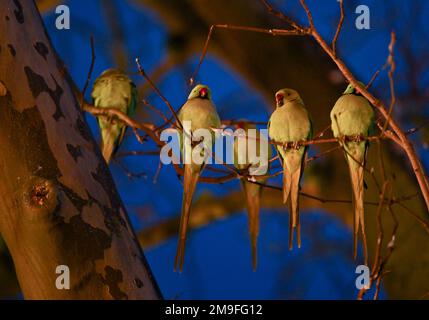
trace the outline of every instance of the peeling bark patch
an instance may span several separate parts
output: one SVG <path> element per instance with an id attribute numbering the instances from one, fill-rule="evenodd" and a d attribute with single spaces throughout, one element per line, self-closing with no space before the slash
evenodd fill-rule
<path id="1" fill-rule="evenodd" d="M 69 153 L 73 158 L 75 161 L 76 162 L 79 157 L 82 157 L 82 151 L 80 146 L 76 146 L 76 147 L 70 144 L 67 144 L 67 149 Z"/>
<path id="2" fill-rule="evenodd" d="M 75 128 L 86 141 L 92 141 L 92 136 L 86 124 L 79 114 L 79 116 L 75 124 Z"/>
<path id="3" fill-rule="evenodd" d="M 46 60 L 47 60 L 47 56 L 49 53 L 49 51 L 47 47 L 44 43 L 40 42 L 37 42 L 34 46 L 34 47 L 39 54 Z"/>
<path id="4" fill-rule="evenodd" d="M 118 223 L 128 230 L 127 224 L 126 223 L 120 212 L 122 205 L 117 195 L 114 183 L 112 178 L 110 172 L 104 162 L 100 162 L 95 173 L 90 173 L 96 182 L 97 181 L 105 191 L 109 198 L 111 202 L 109 207 L 103 206 L 103 211 L 105 215 L 105 223 L 108 228 L 112 230 L 117 230 L 119 236 L 119 232 Z"/>
<path id="5" fill-rule="evenodd" d="M 16 51 L 13 45 L 12 44 L 8 44 L 8 47 L 10 52 L 13 57 L 17 56 L 16 55 Z"/>
<path id="6" fill-rule="evenodd" d="M 108 207 L 103 205 L 98 201 L 92 197 L 88 194 L 88 200 L 81 197 L 72 190 L 61 183 L 61 187 L 67 197 L 72 203 L 78 212 L 82 213 L 84 206 L 90 206 L 96 203 L 100 207 L 104 218 L 104 223 L 107 228 L 111 233 L 111 235 L 115 235 L 119 237 L 121 233 L 120 226 L 122 220 L 118 213 Z"/>
<path id="7" fill-rule="evenodd" d="M 110 173 L 106 165 L 102 162 L 100 162 L 95 173 L 91 173 L 92 177 L 100 184 L 108 195 L 112 202 L 111 205 L 113 209 L 115 209 L 119 215 L 119 209 L 121 206 L 121 204 L 119 200 L 116 195 L 116 192 L 114 183 Z"/>
<path id="8" fill-rule="evenodd" d="M 21 3 L 17 0 L 13 0 L 17 9 L 18 10 L 14 10 L 14 12 L 16 19 L 19 22 L 17 23 L 23 24 L 24 22 L 24 18 L 23 9 Z"/>
<path id="9" fill-rule="evenodd" d="M 104 223 L 108 230 L 113 234 L 118 237 L 122 236 L 121 235 L 120 224 L 121 226 L 124 222 L 122 218 L 119 214 L 118 211 L 116 211 L 111 208 L 100 203 L 99 201 L 88 194 L 89 198 L 88 202 L 92 203 L 96 203 L 101 209 L 104 219 Z"/>
<path id="10" fill-rule="evenodd" d="M 52 221 L 55 226 L 51 231 L 59 243 L 59 247 L 63 248 L 66 253 L 64 263 L 70 267 L 70 270 L 87 270 L 82 274 L 80 278 L 75 280 L 72 289 L 77 291 L 84 290 L 83 288 L 89 287 L 95 290 L 100 290 L 106 284 L 103 278 L 95 269 L 96 264 L 95 261 L 104 259 L 104 251 L 111 247 L 112 238 L 107 233 L 100 229 L 93 227 L 82 219 L 81 215 L 76 215 L 70 218 L 69 222 L 65 222 L 63 217 L 56 215 Z"/>
<path id="11" fill-rule="evenodd" d="M 58 221 L 56 228 L 62 243 L 61 244 L 68 256 L 73 258 L 73 262 L 70 268 L 74 267 L 78 268 L 89 263 L 93 264 L 95 260 L 104 259 L 104 250 L 105 250 L 111 247 L 112 238 L 107 233 L 100 229 L 92 227 L 92 226 L 84 221 L 80 215 L 76 215 L 71 217 L 68 223 L 64 222 L 64 217 L 57 217 Z M 75 240 L 79 238 L 79 242 Z"/>
<path id="12" fill-rule="evenodd" d="M 119 283 L 123 283 L 123 276 L 121 271 L 117 269 L 115 269 L 110 266 L 106 266 L 104 270 L 105 270 L 106 276 L 103 280 L 104 284 L 108 286 L 109 290 L 109 292 L 113 298 L 117 300 L 128 299 L 128 297 L 119 287 Z"/>
<path id="13" fill-rule="evenodd" d="M 92 201 L 84 199 L 81 197 L 71 189 L 66 186 L 63 184 L 61 184 L 61 188 L 67 197 L 72 203 L 79 213 L 82 213 L 84 207 L 92 203 Z"/>
<path id="14" fill-rule="evenodd" d="M 1 147 L 6 149 L 11 148 L 10 155 L 22 155 L 18 158 L 10 158 L 11 163 L 5 164 L 11 168 L 15 168 L 17 165 L 25 167 L 31 173 L 47 180 L 54 180 L 61 175 L 55 158 L 49 146 L 45 125 L 36 106 L 26 109 L 22 112 L 16 111 L 9 91 L 6 96 L 0 98 L 0 119 L 2 119 L 2 133 L 9 137 L 10 145 Z"/>
<path id="15" fill-rule="evenodd" d="M 138 278 L 136 278 L 135 277 L 134 282 L 137 287 L 138 288 L 142 288 L 144 286 L 142 281 Z"/>
<path id="16" fill-rule="evenodd" d="M 64 118 L 64 115 L 61 109 L 60 103 L 61 97 L 63 93 L 63 89 L 59 86 L 55 78 L 51 75 L 52 78 L 55 83 L 55 90 L 50 89 L 45 80 L 42 76 L 34 72 L 30 67 L 26 66 L 24 70 L 26 74 L 29 87 L 35 99 L 43 92 L 47 92 L 53 101 L 56 108 L 54 115 L 53 113 L 53 117 L 57 122 L 61 117 Z"/>
<path id="17" fill-rule="evenodd" d="M 76 283 L 72 285 L 72 290 L 78 292 L 84 290 L 85 287 L 89 287 L 98 288 L 94 290 L 99 290 L 101 291 L 104 285 L 102 276 L 94 271 L 91 271 L 80 278 Z"/>

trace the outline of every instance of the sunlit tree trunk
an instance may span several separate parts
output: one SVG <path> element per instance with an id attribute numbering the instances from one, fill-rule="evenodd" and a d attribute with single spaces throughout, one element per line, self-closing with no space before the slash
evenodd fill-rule
<path id="1" fill-rule="evenodd" d="M 137 241 L 108 169 L 93 139 L 73 94 L 61 63 L 52 47 L 33 1 L 1 0 L 0 5 L 0 232 L 12 255 L 20 285 L 26 299 L 157 299 L 161 296 Z M 58 278 L 67 274 L 56 274 L 57 266 L 66 265 L 70 272 L 70 289 L 57 289 Z"/>

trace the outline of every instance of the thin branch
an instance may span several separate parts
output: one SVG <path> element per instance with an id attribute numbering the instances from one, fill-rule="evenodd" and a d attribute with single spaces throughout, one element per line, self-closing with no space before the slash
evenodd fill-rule
<path id="1" fill-rule="evenodd" d="M 194 72 L 189 80 L 189 85 L 193 85 L 196 77 L 203 62 L 205 58 L 211 38 L 213 33 L 216 28 L 225 29 L 230 29 L 234 30 L 247 31 L 268 34 L 274 36 L 301 36 L 306 35 L 306 31 L 303 29 L 295 29 L 291 30 L 279 29 L 269 29 L 253 27 L 232 25 L 226 24 L 215 24 L 211 25 L 200 57 L 198 64 Z"/>
<path id="2" fill-rule="evenodd" d="M 301 5 L 304 9 L 306 13 L 308 19 L 310 30 L 310 31 L 314 31 L 315 29 L 312 15 L 305 1 L 304 0 L 300 0 Z"/>
<path id="3" fill-rule="evenodd" d="M 83 109 L 85 101 L 85 94 L 89 84 L 92 74 L 96 58 L 94 46 L 94 39 L 92 35 L 90 36 L 91 56 L 91 61 L 87 76 L 82 92 L 81 99 L 81 108 Z"/>
<path id="4" fill-rule="evenodd" d="M 387 128 L 388 127 L 391 116 L 394 106 L 396 102 L 395 88 L 394 84 L 394 80 L 393 76 L 396 69 L 396 66 L 394 58 L 394 47 L 396 40 L 396 34 L 392 30 L 391 35 L 391 39 L 388 49 L 389 47 L 389 55 L 387 61 L 387 63 L 390 67 L 388 74 L 391 98 L 390 104 L 388 112 L 386 121 L 381 132 L 381 136 Z"/>
<path id="5" fill-rule="evenodd" d="M 337 27 L 335 35 L 332 41 L 332 49 L 334 56 L 338 56 L 336 54 L 336 44 L 340 33 L 343 25 L 344 17 L 344 9 L 343 0 L 339 0 L 340 10 L 340 19 L 338 24 Z"/>
<path id="6" fill-rule="evenodd" d="M 179 118 L 176 112 L 169 102 L 152 81 L 146 73 L 143 68 L 138 57 L 135 60 L 138 68 L 139 74 L 144 77 L 147 82 L 149 83 L 152 88 L 157 94 L 164 102 L 170 110 L 172 113 L 177 123 L 180 128 L 184 128 L 183 127 Z"/>
<path id="7" fill-rule="evenodd" d="M 83 110 L 95 116 L 109 117 L 113 118 L 115 117 L 133 129 L 138 129 L 143 131 L 151 137 L 157 144 L 161 146 L 163 145 L 157 136 L 154 130 L 155 126 L 149 123 L 140 123 L 132 119 L 125 114 L 119 110 L 115 108 L 98 108 L 85 102 L 84 102 L 83 106 Z M 136 137 L 140 142 L 141 137 L 136 133 Z"/>
<path id="8" fill-rule="evenodd" d="M 113 162 L 116 164 L 124 171 L 126 175 L 130 180 L 134 179 L 145 178 L 145 179 L 147 178 L 147 174 L 145 172 L 137 173 L 132 172 L 120 161 L 116 158 L 112 158 Z"/>
<path id="9" fill-rule="evenodd" d="M 368 83 L 365 87 L 366 90 L 368 90 L 372 85 L 377 78 L 380 72 L 380 69 L 378 69 L 374 74 Z"/>
<path id="10" fill-rule="evenodd" d="M 398 205 L 402 208 L 409 214 L 419 222 L 419 223 L 424 229 L 429 236 L 429 222 L 426 221 L 422 218 L 416 213 L 414 212 L 409 208 L 401 202 L 398 202 Z"/>
<path id="11" fill-rule="evenodd" d="M 160 151 L 158 150 L 154 151 L 133 151 L 121 152 L 115 155 L 115 158 L 118 158 L 132 156 L 159 156 Z"/>
<path id="12" fill-rule="evenodd" d="M 321 157 L 327 154 L 337 150 L 342 149 L 342 146 L 338 145 L 339 146 L 336 146 L 320 153 L 314 156 L 310 157 L 306 159 L 306 163 L 313 161 L 320 158 Z"/>
<path id="13" fill-rule="evenodd" d="M 142 101 L 144 105 L 145 105 L 150 109 L 157 113 L 165 122 L 168 122 L 169 120 L 164 114 L 163 112 L 159 110 L 148 102 L 146 99 L 143 99 Z"/>
<path id="14" fill-rule="evenodd" d="M 267 1 L 265 0 L 261 0 L 262 3 L 266 8 L 269 13 L 275 16 L 281 20 L 285 21 L 287 23 L 294 29 L 303 31 L 302 27 L 297 24 L 297 23 L 287 16 L 280 11 L 274 9 L 272 5 Z"/>

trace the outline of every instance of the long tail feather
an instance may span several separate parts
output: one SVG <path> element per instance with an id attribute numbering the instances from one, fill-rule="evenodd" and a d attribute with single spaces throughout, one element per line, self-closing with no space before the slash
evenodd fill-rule
<path id="1" fill-rule="evenodd" d="M 109 164 L 111 157 L 113 153 L 113 151 L 115 147 L 115 143 L 110 143 L 110 142 L 108 143 L 102 143 L 102 153 L 103 157 L 105 160 L 107 164 Z"/>
<path id="2" fill-rule="evenodd" d="M 292 179 L 291 184 L 291 213 L 290 211 L 292 228 L 289 232 L 293 233 L 293 229 L 297 228 L 296 229 L 297 243 L 299 249 L 301 246 L 300 224 L 299 221 L 299 188 L 301 173 L 302 168 L 301 167 L 293 173 L 291 179 Z M 294 243 L 290 242 L 289 244 L 289 248 L 292 249 Z"/>
<path id="3" fill-rule="evenodd" d="M 297 243 L 299 249 L 301 246 L 301 237 L 300 233 L 299 212 L 299 185 L 301 173 L 302 168 L 300 168 L 290 175 L 290 193 L 291 199 L 289 209 L 290 207 L 289 226 L 289 250 L 293 250 L 293 244 L 294 232 L 296 228 Z"/>
<path id="4" fill-rule="evenodd" d="M 179 229 L 179 236 L 176 254 L 174 266 L 174 270 L 176 271 L 178 266 L 181 273 L 183 269 L 185 250 L 185 245 L 186 241 L 187 229 L 191 208 L 193 195 L 195 191 L 199 176 L 200 173 L 197 171 L 193 171 L 191 165 L 186 164 L 184 168 L 184 188 L 182 204 L 182 210 Z"/>
<path id="5" fill-rule="evenodd" d="M 252 264 L 253 271 L 256 271 L 257 263 L 257 240 L 259 233 L 259 220 L 260 204 L 261 186 L 253 183 L 242 180 L 242 185 L 246 200 L 246 204 L 248 215 L 248 222 L 249 234 L 251 242 Z"/>
<path id="6" fill-rule="evenodd" d="M 292 176 L 287 166 L 286 161 L 283 161 L 283 203 L 286 203 L 289 197 L 289 196 L 291 189 Z"/>
<path id="7" fill-rule="evenodd" d="M 101 131 L 101 135 L 102 139 L 101 145 L 102 155 L 108 165 L 111 158 L 117 149 L 122 138 L 123 132 L 125 131 L 125 127 L 121 127 L 117 125 L 113 124 L 109 122 L 104 122 L 104 127 Z"/>
<path id="8" fill-rule="evenodd" d="M 350 173 L 353 192 L 354 204 L 354 219 L 353 242 L 353 253 L 355 260 L 357 256 L 358 237 L 359 231 L 359 228 L 361 232 L 363 244 L 365 264 L 367 264 L 367 246 L 365 229 L 364 220 L 364 168 L 361 166 L 358 167 L 350 162 L 349 163 L 349 169 Z"/>

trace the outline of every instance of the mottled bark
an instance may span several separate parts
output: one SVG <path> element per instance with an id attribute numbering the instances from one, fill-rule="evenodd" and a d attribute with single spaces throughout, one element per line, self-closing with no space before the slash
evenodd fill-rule
<path id="1" fill-rule="evenodd" d="M 30 299 L 160 299 L 160 293 L 137 241 L 108 169 L 93 139 L 63 71 L 62 65 L 51 45 L 36 7 L 32 1 L 6 0 L 0 2 L 0 225 L 0 232 L 10 250 L 24 297 Z M 58 265 L 67 265 L 70 269 L 70 290 L 57 290 L 55 283 L 58 276 L 55 272 Z"/>

